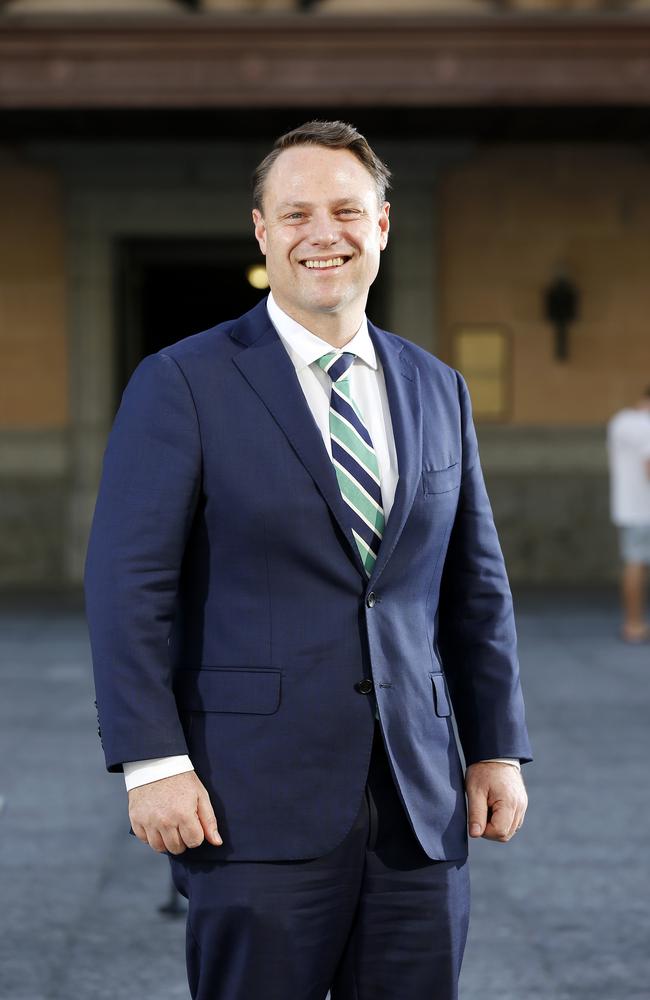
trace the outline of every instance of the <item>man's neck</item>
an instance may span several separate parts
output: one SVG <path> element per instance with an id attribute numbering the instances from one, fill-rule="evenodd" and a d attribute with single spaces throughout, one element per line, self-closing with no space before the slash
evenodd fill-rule
<path id="1" fill-rule="evenodd" d="M 286 305 L 274 295 L 275 302 L 285 313 L 311 333 L 338 349 L 342 349 L 356 334 L 361 326 L 364 315 L 364 310 L 362 306 L 347 310 L 342 313 L 321 313 L 301 311 Z"/>

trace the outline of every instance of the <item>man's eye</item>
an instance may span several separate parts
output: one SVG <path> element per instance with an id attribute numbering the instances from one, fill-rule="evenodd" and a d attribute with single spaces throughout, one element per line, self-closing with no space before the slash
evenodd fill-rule
<path id="1" fill-rule="evenodd" d="M 292 220 L 298 220 L 303 218 L 304 217 L 304 213 L 298 212 L 294 212 L 289 215 L 288 218 Z"/>

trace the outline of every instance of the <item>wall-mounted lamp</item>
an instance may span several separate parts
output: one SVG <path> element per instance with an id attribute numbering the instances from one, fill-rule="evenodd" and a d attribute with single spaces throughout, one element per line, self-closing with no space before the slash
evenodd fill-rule
<path id="1" fill-rule="evenodd" d="M 554 355 L 557 360 L 564 361 L 568 358 L 568 346 L 569 325 L 578 318 L 580 296 L 578 290 L 574 284 L 563 276 L 559 276 L 545 289 L 544 298 L 545 318 L 550 321 L 554 328 Z"/>
<path id="2" fill-rule="evenodd" d="M 269 282 L 265 266 L 262 264 L 254 264 L 246 268 L 246 277 L 249 284 L 254 288 L 260 290 L 266 290 L 269 286 Z"/>

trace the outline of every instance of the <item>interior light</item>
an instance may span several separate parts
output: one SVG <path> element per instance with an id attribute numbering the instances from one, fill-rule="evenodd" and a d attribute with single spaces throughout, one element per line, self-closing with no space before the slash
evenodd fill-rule
<path id="1" fill-rule="evenodd" d="M 263 290 L 269 288 L 269 282 L 266 269 L 263 264 L 256 264 L 249 266 L 246 270 L 246 277 L 249 283 L 253 288 Z"/>

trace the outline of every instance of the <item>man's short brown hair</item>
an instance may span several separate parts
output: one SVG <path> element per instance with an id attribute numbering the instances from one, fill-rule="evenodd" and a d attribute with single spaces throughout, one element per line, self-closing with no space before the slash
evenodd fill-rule
<path id="1" fill-rule="evenodd" d="M 377 156 L 364 136 L 351 125 L 340 121 L 328 121 L 312 120 L 279 137 L 274 144 L 272 149 L 256 168 L 253 175 L 253 206 L 261 212 L 265 184 L 269 171 L 281 153 L 287 149 L 294 147 L 314 145 L 332 149 L 347 149 L 357 158 L 368 171 L 374 180 L 380 205 L 384 203 L 386 191 L 390 186 L 391 171 Z"/>

